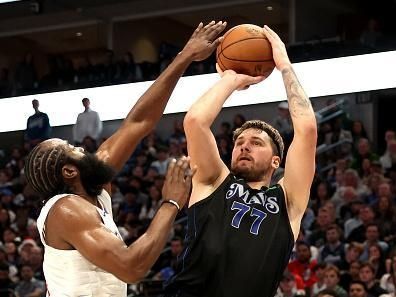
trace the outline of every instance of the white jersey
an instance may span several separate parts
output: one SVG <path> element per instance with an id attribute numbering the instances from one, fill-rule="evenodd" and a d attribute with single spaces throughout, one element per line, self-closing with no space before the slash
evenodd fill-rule
<path id="1" fill-rule="evenodd" d="M 62 250 L 56 249 L 47 245 L 44 239 L 45 223 L 47 216 L 52 206 L 60 199 L 70 194 L 62 194 L 49 199 L 42 209 L 37 221 L 37 225 L 41 240 L 45 248 L 43 269 L 47 285 L 47 296 L 56 297 L 66 297 L 84 296 L 107 297 L 111 296 L 118 297 L 125 297 L 127 293 L 127 285 L 110 273 L 106 272 L 90 262 L 85 258 L 76 250 Z M 98 199 L 103 209 L 96 207 L 103 221 L 103 224 L 113 233 L 122 240 L 121 236 L 113 220 L 111 204 L 111 198 L 107 192 L 103 190 Z"/>

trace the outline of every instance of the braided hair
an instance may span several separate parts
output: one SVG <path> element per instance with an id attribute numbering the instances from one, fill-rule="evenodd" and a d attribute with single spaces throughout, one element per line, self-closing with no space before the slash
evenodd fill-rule
<path id="1" fill-rule="evenodd" d="M 62 167 L 65 163 L 67 158 L 65 149 L 62 145 L 48 146 L 42 143 L 36 146 L 28 155 L 25 162 L 25 176 L 28 182 L 33 188 L 38 193 L 44 197 L 49 197 L 60 193 L 64 187 L 61 171 Z"/>

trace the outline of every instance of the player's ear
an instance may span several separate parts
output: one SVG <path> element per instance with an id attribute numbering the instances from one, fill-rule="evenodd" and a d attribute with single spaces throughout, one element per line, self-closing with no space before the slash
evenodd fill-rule
<path id="1" fill-rule="evenodd" d="M 275 169 L 279 168 L 280 164 L 280 157 L 278 156 L 273 156 L 272 159 L 271 166 Z"/>

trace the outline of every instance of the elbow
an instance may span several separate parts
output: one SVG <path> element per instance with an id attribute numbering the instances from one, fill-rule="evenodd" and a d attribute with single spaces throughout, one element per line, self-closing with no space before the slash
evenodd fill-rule
<path id="1" fill-rule="evenodd" d="M 126 283 L 131 284 L 137 283 L 144 279 L 147 274 L 149 270 L 150 269 L 145 269 L 139 265 L 138 266 L 130 265 L 130 266 L 123 268 L 124 272 L 116 277 L 120 279 L 120 280 Z"/>
<path id="2" fill-rule="evenodd" d="M 185 130 L 188 131 L 188 130 L 198 126 L 201 126 L 203 123 L 202 118 L 197 114 L 193 112 L 189 111 L 186 115 L 183 121 L 183 125 Z"/>
<path id="3" fill-rule="evenodd" d="M 133 272 L 132 270 L 125 279 L 121 279 L 125 282 L 129 284 L 135 284 L 143 280 L 147 274 L 147 271 L 143 272 L 144 271 L 139 271 L 138 269 L 134 269 L 132 268 Z"/>
<path id="4" fill-rule="evenodd" d="M 317 130 L 317 125 L 316 121 L 312 121 L 310 122 L 306 122 L 301 125 L 294 127 L 294 133 L 297 134 L 305 136 L 303 137 L 308 137 L 316 140 L 317 138 L 318 131 Z"/>

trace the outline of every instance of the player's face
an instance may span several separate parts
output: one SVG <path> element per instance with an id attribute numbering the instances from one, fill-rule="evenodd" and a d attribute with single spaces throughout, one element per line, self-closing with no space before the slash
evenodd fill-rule
<path id="1" fill-rule="evenodd" d="M 68 159 L 65 163 L 73 165 L 78 169 L 81 183 L 84 188 L 89 195 L 94 196 L 99 195 L 101 191 L 103 186 L 111 181 L 114 175 L 114 172 L 112 168 L 97 157 L 96 155 L 88 153 L 81 147 L 76 147 L 61 139 L 51 139 L 44 142 L 43 141 L 43 145 L 50 146 L 58 146 L 62 147 L 65 151 Z"/>
<path id="2" fill-rule="evenodd" d="M 266 175 L 275 168 L 272 166 L 273 162 L 273 158 L 280 158 L 276 156 L 273 156 L 273 152 L 270 141 L 271 141 L 267 133 L 263 131 L 251 128 L 243 131 L 235 141 L 234 148 L 232 154 L 231 169 L 233 173 L 244 178 L 248 181 L 261 181 L 265 175 Z"/>

